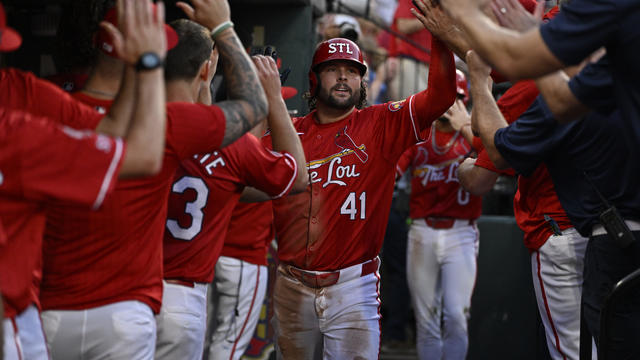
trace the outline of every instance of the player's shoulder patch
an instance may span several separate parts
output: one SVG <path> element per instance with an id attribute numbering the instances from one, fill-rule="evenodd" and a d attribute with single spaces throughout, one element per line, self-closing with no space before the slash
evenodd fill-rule
<path id="1" fill-rule="evenodd" d="M 403 107 L 406 100 L 406 99 L 402 100 L 389 103 L 388 108 L 388 110 L 394 112 L 399 110 Z"/>

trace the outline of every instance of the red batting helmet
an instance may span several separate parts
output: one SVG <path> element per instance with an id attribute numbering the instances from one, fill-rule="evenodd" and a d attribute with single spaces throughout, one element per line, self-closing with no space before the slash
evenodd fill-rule
<path id="1" fill-rule="evenodd" d="M 467 103 L 469 99 L 469 94 L 467 80 L 465 74 L 461 71 L 457 69 L 456 70 L 456 91 L 459 96 L 461 96 L 464 103 L 467 104 Z"/>
<path id="2" fill-rule="evenodd" d="M 364 63 L 362 54 L 358 46 L 353 41 L 343 38 L 334 38 L 322 42 L 318 45 L 314 54 L 309 74 L 310 92 L 312 97 L 314 96 L 318 85 L 318 82 L 316 73 L 320 65 L 329 61 L 338 60 L 345 60 L 353 62 L 360 70 L 361 76 L 364 76 L 367 70 L 367 67 Z"/>
<path id="3" fill-rule="evenodd" d="M 13 51 L 20 47 L 22 41 L 21 37 L 18 32 L 11 28 L 7 26 L 6 18 L 6 14 L 3 7 L 0 2 L 0 52 L 8 52 Z"/>

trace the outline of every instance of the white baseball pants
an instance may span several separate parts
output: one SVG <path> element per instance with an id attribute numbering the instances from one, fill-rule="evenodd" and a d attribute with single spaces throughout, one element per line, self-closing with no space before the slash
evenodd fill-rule
<path id="1" fill-rule="evenodd" d="M 213 301 L 217 327 L 212 330 L 211 343 L 209 350 L 209 359 L 232 360 L 240 359 L 249 345 L 260 317 L 260 311 L 266 294 L 268 282 L 268 267 L 254 264 L 231 257 L 221 256 L 216 265 L 214 283 L 216 287 L 216 296 Z"/>
<path id="2" fill-rule="evenodd" d="M 291 275 L 287 270 L 285 265 L 281 264 L 278 269 L 274 291 L 274 326 L 276 333 L 277 359 L 305 360 L 310 359 L 378 359 L 380 344 L 380 299 L 379 292 L 380 276 L 377 270 L 361 277 L 362 263 L 340 270 L 338 281 L 335 285 L 317 288 L 309 287 Z"/>
<path id="3" fill-rule="evenodd" d="M 51 356 L 55 360 L 114 359 L 148 360 L 153 359 L 156 339 L 156 324 L 152 310 L 144 303 L 136 301 L 124 301 L 84 310 L 73 311 L 61 310 L 53 310 L 45 311 L 41 314 L 48 346 Z"/>
<path id="4" fill-rule="evenodd" d="M 4 331 L 4 359 L 8 360 L 12 359 L 29 360 L 45 360 L 49 359 L 45 338 L 39 313 L 35 305 L 31 305 L 13 319 L 4 319 L 3 323 Z"/>
<path id="5" fill-rule="evenodd" d="M 17 326 L 15 326 L 15 320 L 10 318 L 4 318 L 3 321 L 3 360 L 19 360 L 24 358 L 21 342 L 19 337 L 17 333 Z"/>
<path id="6" fill-rule="evenodd" d="M 22 348 L 23 354 L 22 360 L 32 360 L 49 359 L 43 328 L 39 312 L 35 305 L 31 305 L 24 310 L 24 311 L 17 315 L 15 319 Z"/>
<path id="7" fill-rule="evenodd" d="M 541 318 L 545 328 L 546 338 L 550 355 L 555 360 L 579 360 L 580 328 L 580 312 L 583 275 L 583 262 L 588 240 L 588 238 L 582 237 L 573 227 L 563 231 L 561 235 L 553 235 L 536 251 L 531 254 L 531 264 L 534 288 Z M 595 360 L 597 351 L 594 344 L 592 353 Z"/>
<path id="8" fill-rule="evenodd" d="M 417 219 L 412 222 L 408 237 L 407 252 L 407 280 L 412 299 L 416 321 L 416 340 L 417 352 L 420 359 L 465 359 L 468 346 L 467 324 L 472 294 L 475 283 L 477 269 L 476 264 L 479 241 L 479 233 L 475 225 L 470 225 L 468 220 L 455 220 L 453 227 L 448 229 L 435 229 L 427 225 L 424 219 Z"/>
<path id="9" fill-rule="evenodd" d="M 193 287 L 170 283 L 163 281 L 163 295 L 161 311 L 156 317 L 157 331 L 157 336 L 155 354 L 155 359 L 172 360 L 176 359 L 187 360 L 202 360 L 206 330 L 206 313 L 208 284 L 194 283 Z"/>

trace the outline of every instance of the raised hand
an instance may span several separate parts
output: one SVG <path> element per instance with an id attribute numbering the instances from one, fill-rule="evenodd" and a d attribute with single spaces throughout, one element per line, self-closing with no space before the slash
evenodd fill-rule
<path id="1" fill-rule="evenodd" d="M 118 0 L 117 4 L 118 20 L 118 25 L 117 29 L 113 24 L 103 21 L 99 25 L 106 30 L 113 39 L 113 43 L 116 53 L 123 61 L 131 65 L 135 64 L 143 53 L 150 52 L 154 52 L 163 59 L 167 51 L 167 44 L 164 26 L 164 3 L 158 2 L 154 9 L 150 0 Z"/>
<path id="2" fill-rule="evenodd" d="M 471 50 L 466 53 L 466 62 L 468 66 L 469 70 L 470 77 L 472 82 L 476 80 L 476 82 L 485 80 L 488 81 L 491 70 L 491 68 L 475 51 Z"/>
<path id="3" fill-rule="evenodd" d="M 463 126 L 467 125 L 471 125 L 471 116 L 467 111 L 465 106 L 462 100 L 458 99 L 455 102 L 443 115 L 448 120 L 455 131 L 460 131 Z"/>
<path id="4" fill-rule="evenodd" d="M 259 79 L 268 99 L 277 98 L 281 98 L 281 86 L 280 75 L 275 60 L 270 56 L 256 55 L 251 58 L 256 67 Z"/>
<path id="5" fill-rule="evenodd" d="M 532 28 L 537 26 L 541 23 L 542 15 L 544 8 L 544 1 L 537 2 L 534 14 L 529 13 L 518 0 L 493 0 L 491 3 L 491 8 L 493 13 L 501 26 L 520 32 L 524 32 Z"/>
<path id="6" fill-rule="evenodd" d="M 186 3 L 180 1 L 176 3 L 176 6 L 183 10 L 190 19 L 206 27 L 211 30 L 215 29 L 219 25 L 230 20 L 230 8 L 227 0 L 192 0 L 193 7 Z"/>
<path id="7" fill-rule="evenodd" d="M 412 14 L 435 36 L 442 38 L 446 38 L 446 35 L 451 32 L 457 30 L 451 18 L 432 0 L 416 0 L 412 3 L 417 6 L 419 11 L 415 9 L 411 9 Z"/>

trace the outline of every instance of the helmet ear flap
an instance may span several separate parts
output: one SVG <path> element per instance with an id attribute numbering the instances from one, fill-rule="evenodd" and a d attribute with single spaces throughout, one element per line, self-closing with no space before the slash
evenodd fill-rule
<path id="1" fill-rule="evenodd" d="M 312 97 L 316 95 L 317 88 L 318 86 L 318 80 L 316 72 L 312 70 L 310 71 L 309 72 L 309 92 L 311 96 Z"/>

